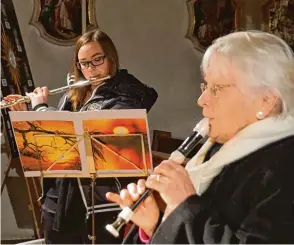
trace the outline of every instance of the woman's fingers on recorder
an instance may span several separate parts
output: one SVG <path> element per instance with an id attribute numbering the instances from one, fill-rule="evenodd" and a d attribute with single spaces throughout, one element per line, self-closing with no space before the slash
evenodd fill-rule
<path id="1" fill-rule="evenodd" d="M 137 189 L 139 194 L 141 195 L 145 192 L 146 188 L 146 183 L 145 185 L 146 181 L 145 179 L 140 179 L 137 184 Z"/>
<path id="2" fill-rule="evenodd" d="M 129 193 L 133 199 L 133 201 L 137 201 L 141 195 L 145 192 L 146 188 L 145 182 L 147 182 L 143 179 L 139 179 L 137 183 L 138 184 L 132 183 L 128 184 L 127 189 Z"/>
<path id="3" fill-rule="evenodd" d="M 138 187 L 135 183 L 131 183 L 127 185 L 127 189 L 129 193 L 133 200 L 134 201 L 136 201 L 139 197 L 140 195 L 138 191 Z"/>
<path id="4" fill-rule="evenodd" d="M 114 202 L 121 206 L 131 206 L 134 202 L 138 200 L 141 195 L 145 192 L 146 188 L 144 179 L 140 179 L 137 184 L 133 183 L 128 184 L 126 189 L 121 190 L 119 194 L 111 192 L 106 193 L 106 197 L 109 201 Z"/>
<path id="5" fill-rule="evenodd" d="M 124 206 L 131 206 L 133 203 L 132 197 L 131 196 L 126 189 L 122 189 L 119 194 L 112 192 L 107 192 L 106 195 L 107 200 L 111 202 L 115 202 L 117 205 Z"/>
<path id="6" fill-rule="evenodd" d="M 106 198 L 110 201 L 115 203 L 121 206 L 122 207 L 126 206 L 130 206 L 134 203 L 133 202 L 131 195 L 127 192 L 129 191 L 125 189 L 123 189 L 119 194 L 111 192 L 106 193 Z"/>
<path id="7" fill-rule="evenodd" d="M 131 195 L 128 191 L 127 189 L 123 189 L 123 191 L 122 189 L 120 193 L 120 197 L 122 201 L 122 202 L 121 206 L 133 206 L 131 205 L 135 202 L 134 201 Z"/>
<path id="8" fill-rule="evenodd" d="M 111 192 L 107 192 L 106 195 L 107 200 L 110 200 L 108 201 L 113 202 L 119 205 L 122 205 L 122 201 L 120 195 L 116 193 Z"/>

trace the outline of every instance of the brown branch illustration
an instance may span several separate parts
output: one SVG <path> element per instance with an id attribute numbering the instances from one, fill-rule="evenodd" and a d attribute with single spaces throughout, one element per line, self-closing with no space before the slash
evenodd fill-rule
<path id="1" fill-rule="evenodd" d="M 64 140 L 64 141 L 63 145 L 65 150 L 69 148 L 72 148 L 76 143 L 77 142 L 75 137 L 64 135 L 66 134 L 62 131 L 58 130 L 47 130 L 43 128 L 40 126 L 41 122 L 39 121 L 34 122 L 26 121 L 26 122 L 29 127 L 29 128 L 25 127 L 25 129 L 18 127 L 14 127 L 15 132 L 20 134 L 22 139 L 23 139 L 23 147 L 19 148 L 21 155 L 33 158 L 34 159 L 39 159 L 39 156 L 44 162 L 45 160 L 43 154 L 45 152 L 44 148 L 49 147 L 55 149 L 61 149 L 60 147 L 56 146 L 55 147 L 53 143 L 49 144 L 45 144 L 40 146 L 38 146 L 34 143 L 28 141 L 27 135 L 28 133 L 32 133 L 36 135 L 41 134 L 55 135 L 58 134 L 60 138 Z M 76 147 L 74 147 L 74 150 L 77 151 Z M 38 147 L 38 153 L 36 149 L 36 148 Z"/>

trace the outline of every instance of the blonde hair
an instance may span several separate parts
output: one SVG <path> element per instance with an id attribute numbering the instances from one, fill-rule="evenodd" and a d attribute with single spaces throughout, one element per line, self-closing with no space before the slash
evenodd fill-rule
<path id="1" fill-rule="evenodd" d="M 72 72 L 75 78 L 75 82 L 76 82 L 82 79 L 85 79 L 81 71 L 77 68 L 78 57 L 78 53 L 81 47 L 91 42 L 98 42 L 101 47 L 105 55 L 109 62 L 110 66 L 110 74 L 113 78 L 117 72 L 119 68 L 119 59 L 117 51 L 115 46 L 110 37 L 105 33 L 99 30 L 93 30 L 82 35 L 78 40 L 75 47 L 74 63 L 73 65 Z M 73 109 L 75 112 L 77 109 L 77 107 L 81 105 L 87 93 L 91 86 L 83 87 L 72 89 L 69 94 L 69 98 L 72 103 Z"/>
<path id="2" fill-rule="evenodd" d="M 257 90 L 255 89 L 269 89 L 278 94 L 281 102 L 281 109 L 280 116 L 294 116 L 294 55 L 292 50 L 287 43 L 277 36 L 265 32 L 255 31 L 238 31 L 219 38 L 215 40 L 205 53 L 202 61 L 201 68 L 204 75 L 207 72 L 212 55 L 216 53 L 228 58 L 231 64 L 240 71 L 241 71 L 245 78 L 245 83 L 240 84 L 240 86 L 244 86 L 250 90 L 253 95 Z M 227 74 L 231 68 L 221 64 L 217 67 L 210 67 L 213 69 L 217 69 L 221 72 Z"/>

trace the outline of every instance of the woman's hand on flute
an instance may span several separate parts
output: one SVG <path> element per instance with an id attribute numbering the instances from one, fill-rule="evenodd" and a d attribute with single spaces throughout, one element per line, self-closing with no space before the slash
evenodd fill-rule
<path id="1" fill-rule="evenodd" d="M 196 194 L 193 183 L 191 181 L 188 173 L 183 166 L 176 163 L 171 160 L 164 161 L 154 169 L 154 172 L 148 178 L 146 182 L 146 186 L 151 189 L 156 190 L 160 195 L 167 206 L 164 215 L 164 219 L 180 204 L 190 196 Z"/>
<path id="2" fill-rule="evenodd" d="M 134 223 L 140 227 L 150 237 L 151 237 L 159 218 L 159 209 L 155 200 L 152 194 L 151 194 L 135 209 L 134 214 L 131 219 Z M 126 189 L 121 190 L 120 194 L 109 192 L 106 195 L 106 197 L 109 201 L 114 202 L 121 206 L 122 208 L 126 206 L 131 207 L 139 198 L 143 194 L 146 189 L 145 180 L 140 179 L 137 184 L 133 183 L 129 184 Z"/>
<path id="3" fill-rule="evenodd" d="M 20 103 L 16 104 L 10 107 L 7 107 L 12 111 L 27 111 L 27 107 L 26 103 Z M 14 100 L 21 99 L 19 98 L 23 97 L 22 95 L 14 94 L 10 95 L 9 95 L 3 98 L 4 101 L 9 102 L 13 101 Z"/>
<path id="4" fill-rule="evenodd" d="M 30 97 L 31 101 L 32 108 L 34 108 L 36 105 L 44 103 L 47 104 L 48 102 L 49 91 L 47 87 L 37 87 L 34 91 L 30 93 L 26 93 L 27 96 Z"/>

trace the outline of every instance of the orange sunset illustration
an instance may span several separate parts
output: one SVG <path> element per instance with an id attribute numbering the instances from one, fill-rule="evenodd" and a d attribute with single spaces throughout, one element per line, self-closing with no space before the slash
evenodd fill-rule
<path id="1" fill-rule="evenodd" d="M 83 129 L 90 134 L 91 140 L 91 145 L 94 159 L 95 169 L 98 171 L 129 170 L 146 171 L 152 167 L 148 145 L 147 128 L 146 121 L 143 119 L 97 119 L 93 120 L 83 120 Z"/>
<path id="2" fill-rule="evenodd" d="M 75 134 L 74 125 L 72 121 L 63 121 L 47 120 L 45 121 L 21 121 L 13 122 L 13 126 L 17 145 L 19 150 L 21 160 L 24 171 L 37 171 L 60 170 L 81 170 L 80 154 L 79 153 L 77 143 L 77 138 Z"/>

